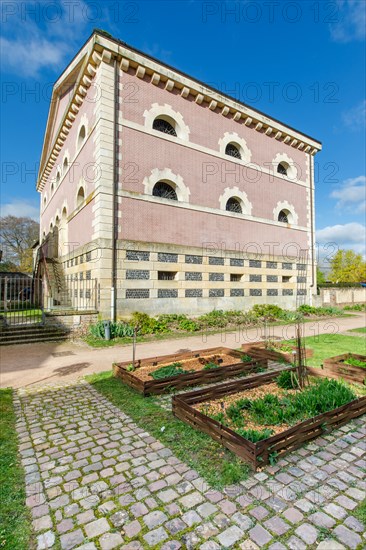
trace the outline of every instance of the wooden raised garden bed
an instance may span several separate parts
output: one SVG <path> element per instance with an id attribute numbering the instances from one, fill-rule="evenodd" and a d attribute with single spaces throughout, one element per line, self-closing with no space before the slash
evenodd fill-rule
<path id="1" fill-rule="evenodd" d="M 243 437 L 217 420 L 212 418 L 197 408 L 199 405 L 204 411 L 207 403 L 233 395 L 253 388 L 258 389 L 273 382 L 275 378 L 279 376 L 279 372 L 270 372 L 249 378 L 223 384 L 213 387 L 173 396 L 172 402 L 173 414 L 178 418 L 212 437 L 249 464 L 255 469 L 270 463 L 275 459 L 300 447 L 308 441 L 345 424 L 352 419 L 360 416 L 366 412 L 366 396 L 355 399 L 346 404 L 330 411 L 300 422 L 255 443 Z M 291 367 L 285 371 L 297 372 L 295 367 Z"/>
<path id="2" fill-rule="evenodd" d="M 242 350 L 250 355 L 256 359 L 266 359 L 271 361 L 275 361 L 291 363 L 294 362 L 294 357 L 296 360 L 296 354 L 291 353 L 291 352 L 269 349 L 266 348 L 266 341 L 257 341 L 259 342 L 248 343 L 242 344 Z M 305 357 L 309 358 L 313 356 L 313 350 L 309 348 L 305 348 Z M 296 352 L 296 346 L 291 346 L 293 351 Z M 277 343 L 280 345 L 280 342 Z"/>
<path id="3" fill-rule="evenodd" d="M 341 378 L 353 383 L 357 383 L 366 385 L 366 368 L 347 364 L 346 361 L 352 358 L 366 363 L 366 356 L 350 353 L 340 355 L 325 359 L 321 369 L 315 368 L 310 368 L 309 370 L 311 374 L 315 374 L 321 376 L 338 379 Z"/>
<path id="4" fill-rule="evenodd" d="M 261 359 L 246 362 L 242 362 L 242 352 L 223 347 L 198 350 L 193 352 L 155 357 L 137 361 L 135 370 L 131 370 L 131 361 L 113 364 L 114 375 L 143 395 L 160 394 L 173 389 L 177 390 L 191 386 L 215 383 L 231 378 L 245 375 L 260 370 L 268 369 L 268 361 Z M 183 369 L 193 371 L 158 379 L 153 379 L 150 374 L 161 367 L 174 363 L 179 363 Z M 213 362 L 217 364 L 216 368 L 204 368 L 207 364 Z"/>

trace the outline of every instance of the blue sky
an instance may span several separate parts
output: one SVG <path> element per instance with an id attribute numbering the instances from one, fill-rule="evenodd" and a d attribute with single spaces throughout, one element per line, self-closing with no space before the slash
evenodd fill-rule
<path id="1" fill-rule="evenodd" d="M 116 37 L 210 84 L 322 141 L 324 150 L 316 156 L 316 221 L 318 242 L 323 256 L 326 244 L 333 241 L 341 248 L 349 248 L 364 253 L 365 225 L 365 1 L 341 0 L 330 2 L 273 0 L 229 2 L 223 1 L 129 1 L 49 0 L 41 2 L 14 0 L 1 2 L 2 110 L 1 141 L 2 168 L 1 189 L 2 216 L 8 214 L 37 216 L 39 199 L 35 189 L 36 174 L 42 146 L 52 84 L 85 41 L 95 27 L 104 29 Z"/>

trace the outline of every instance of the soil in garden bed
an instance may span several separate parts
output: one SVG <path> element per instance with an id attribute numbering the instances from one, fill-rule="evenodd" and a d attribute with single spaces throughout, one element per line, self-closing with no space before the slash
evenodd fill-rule
<path id="1" fill-rule="evenodd" d="M 212 416 L 221 413 L 226 413 L 227 409 L 241 399 L 248 399 L 253 400 L 261 398 L 269 394 L 274 395 L 280 398 L 285 396 L 285 394 L 294 394 L 299 390 L 285 390 L 281 388 L 275 383 L 270 383 L 265 385 L 255 387 L 244 391 L 229 395 L 226 397 L 215 400 L 194 405 L 193 407 L 206 415 Z M 288 428 L 289 424 L 269 425 L 258 424 L 251 419 L 249 411 L 243 410 L 241 413 L 244 423 L 246 429 L 251 429 L 260 431 L 266 429 L 272 429 L 274 434 L 280 433 Z M 235 431 L 236 425 L 226 415 L 227 426 Z"/>
<path id="2" fill-rule="evenodd" d="M 209 354 L 198 357 L 194 357 L 187 359 L 179 360 L 179 358 L 175 361 L 160 362 L 156 365 L 148 365 L 139 367 L 133 371 L 133 375 L 143 381 L 149 381 L 153 380 L 151 373 L 165 366 L 178 363 L 184 371 L 193 371 L 197 372 L 203 370 L 207 363 L 215 363 L 219 367 L 223 367 L 229 365 L 237 364 L 242 362 L 240 356 L 236 357 L 231 354 L 220 353 L 216 354 Z M 219 363 L 217 362 L 223 360 Z"/>

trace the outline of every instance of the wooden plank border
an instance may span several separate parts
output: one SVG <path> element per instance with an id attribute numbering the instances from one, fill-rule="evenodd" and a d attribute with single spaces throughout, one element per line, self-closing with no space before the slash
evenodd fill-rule
<path id="1" fill-rule="evenodd" d="M 234 360 L 237 359 L 235 363 L 213 369 L 202 370 L 191 373 L 183 374 L 165 378 L 161 380 L 150 380 L 144 381 L 139 378 L 132 372 L 127 371 L 126 368 L 131 362 L 117 363 L 113 365 L 113 374 L 125 383 L 144 396 L 161 394 L 172 389 L 179 390 L 183 388 L 198 385 L 214 384 L 232 378 L 251 373 L 258 368 L 268 369 L 268 360 L 260 359 L 244 363 L 240 361 L 242 352 L 228 348 L 219 347 L 221 348 L 211 348 L 188 353 L 177 354 L 150 358 L 139 362 L 140 367 L 147 365 L 163 363 L 167 363 L 170 361 L 181 361 L 202 355 L 224 353 L 232 355 Z"/>
<path id="2" fill-rule="evenodd" d="M 278 376 L 278 372 L 271 372 L 244 380 L 219 385 L 213 388 L 208 388 L 174 396 L 172 400 L 172 407 L 174 416 L 209 435 L 251 465 L 255 469 L 270 463 L 271 454 L 279 457 L 298 448 L 308 441 L 343 425 L 351 420 L 366 413 L 366 396 L 361 397 L 347 404 L 307 420 L 303 421 L 280 433 L 258 442 L 253 443 L 201 412 L 193 408 L 195 404 L 222 397 L 248 389 L 269 383 Z M 285 370 L 296 371 L 293 367 Z"/>
<path id="3" fill-rule="evenodd" d="M 366 385 L 366 369 L 360 367 L 344 364 L 344 360 L 351 356 L 362 361 L 366 361 L 366 356 L 350 353 L 340 355 L 328 358 L 323 361 L 323 366 L 320 368 L 308 368 L 310 374 L 313 375 L 345 380 L 352 383 L 356 383 Z"/>

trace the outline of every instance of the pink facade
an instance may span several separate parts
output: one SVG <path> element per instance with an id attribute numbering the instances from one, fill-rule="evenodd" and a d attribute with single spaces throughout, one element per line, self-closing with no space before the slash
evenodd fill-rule
<path id="1" fill-rule="evenodd" d="M 298 252 L 312 247 L 314 231 L 312 157 L 321 146 L 318 142 L 268 117 L 204 87 L 203 85 L 100 34 L 96 31 L 65 72 L 65 85 L 60 78 L 57 84 L 58 102 L 50 112 L 38 188 L 42 193 L 41 236 L 46 235 L 57 225 L 60 241 L 69 243 L 67 254 L 64 250 L 58 255 L 66 274 L 79 281 L 98 279 L 100 311 L 113 309 L 112 316 L 139 310 L 151 313 L 170 312 L 208 311 L 214 308 L 238 308 L 269 300 L 292 308 L 295 302 Z M 152 128 L 156 117 L 172 123 L 177 135 Z M 154 185 L 162 181 L 169 186 L 174 195 L 169 199 L 154 192 Z M 315 267 L 311 258 L 304 296 L 315 286 Z M 229 142 L 240 148 L 240 158 L 231 156 L 225 150 Z M 228 199 L 235 199 L 240 206 L 236 212 L 228 208 Z M 280 162 L 284 162 L 289 170 L 281 175 L 277 170 Z M 79 140 L 81 127 L 85 127 L 85 139 Z M 218 262 L 211 261 L 213 255 L 219 255 Z M 235 264 L 234 258 L 245 258 Z"/>

